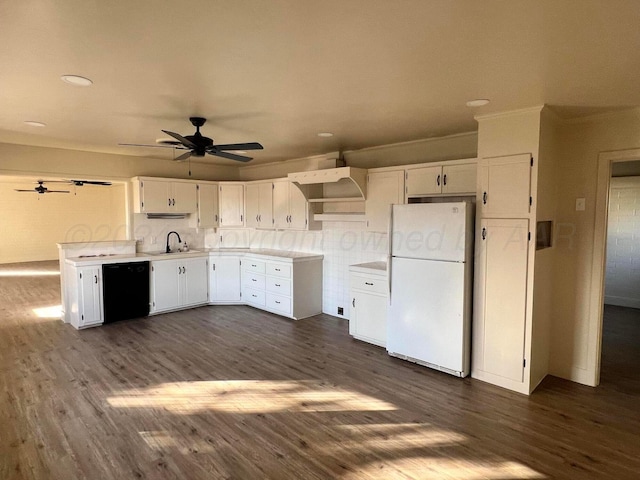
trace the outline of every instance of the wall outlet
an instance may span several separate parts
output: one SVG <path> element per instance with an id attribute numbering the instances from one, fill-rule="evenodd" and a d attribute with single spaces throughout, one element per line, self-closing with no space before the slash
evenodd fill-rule
<path id="1" fill-rule="evenodd" d="M 344 314 L 344 310 L 343 307 L 337 307 L 337 311 L 338 315 L 342 315 Z"/>
<path id="2" fill-rule="evenodd" d="M 150 244 L 155 245 L 157 242 L 156 236 L 151 236 L 150 239 Z"/>
<path id="3" fill-rule="evenodd" d="M 585 198 L 576 198 L 576 203 L 575 210 L 578 211 L 585 211 L 586 203 Z"/>

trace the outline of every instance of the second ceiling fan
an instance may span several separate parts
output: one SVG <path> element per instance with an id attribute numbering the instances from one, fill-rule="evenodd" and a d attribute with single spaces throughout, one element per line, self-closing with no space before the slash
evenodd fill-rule
<path id="1" fill-rule="evenodd" d="M 191 124 L 196 128 L 196 132 L 192 135 L 183 136 L 177 133 L 166 130 L 161 131 L 175 139 L 175 141 L 162 142 L 163 145 L 118 144 L 122 146 L 137 146 L 148 147 L 169 146 L 176 149 L 189 151 L 174 159 L 177 161 L 182 161 L 192 157 L 203 157 L 207 154 L 238 161 L 245 162 L 252 160 L 252 157 L 229 153 L 229 151 L 238 151 L 259 150 L 264 149 L 262 145 L 256 142 L 214 145 L 213 139 L 203 136 L 200 132 L 200 127 L 205 124 L 206 119 L 201 117 L 190 117 Z"/>

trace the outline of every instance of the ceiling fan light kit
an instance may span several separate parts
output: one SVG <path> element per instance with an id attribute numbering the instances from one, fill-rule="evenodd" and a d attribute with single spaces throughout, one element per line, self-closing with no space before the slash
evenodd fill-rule
<path id="1" fill-rule="evenodd" d="M 236 161 L 247 162 L 253 158 L 228 152 L 235 151 L 245 153 L 249 150 L 260 150 L 264 147 L 257 142 L 215 145 L 213 139 L 204 136 L 200 133 L 200 129 L 206 122 L 206 118 L 200 117 L 190 117 L 189 119 L 192 125 L 196 128 L 196 132 L 192 135 L 183 136 L 177 133 L 166 130 L 161 131 L 173 138 L 171 139 L 162 138 L 156 140 L 157 145 L 131 144 L 118 144 L 124 146 L 159 147 L 164 148 L 169 147 L 180 150 L 189 150 L 173 159 L 176 161 L 183 161 L 193 157 L 203 157 L 207 154 Z"/>

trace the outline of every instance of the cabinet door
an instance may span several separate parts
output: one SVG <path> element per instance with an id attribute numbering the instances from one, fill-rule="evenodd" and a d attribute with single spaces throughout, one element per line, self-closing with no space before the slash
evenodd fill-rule
<path id="1" fill-rule="evenodd" d="M 219 191 L 219 224 L 221 227 L 244 226 L 244 185 L 240 184 L 220 184 Z"/>
<path id="2" fill-rule="evenodd" d="M 185 284 L 184 291 L 184 296 L 182 299 L 182 305 L 192 305 L 206 303 L 208 299 L 208 279 L 207 258 L 190 258 L 182 260 L 183 269 L 182 280 Z"/>
<path id="3" fill-rule="evenodd" d="M 477 204 L 483 217 L 504 216 L 519 217 L 528 216 L 530 209 L 531 156 L 527 154 L 485 159 L 480 160 L 478 170 L 479 186 L 477 194 Z"/>
<path id="4" fill-rule="evenodd" d="M 161 261 L 155 261 L 151 263 L 152 270 L 151 281 L 152 310 L 156 312 L 175 308 L 179 306 L 179 291 L 180 287 L 179 282 L 178 260 L 163 260 Z"/>
<path id="5" fill-rule="evenodd" d="M 195 183 L 181 182 L 171 182 L 171 195 L 172 209 L 171 211 L 179 213 L 195 213 L 197 210 L 197 186 Z"/>
<path id="6" fill-rule="evenodd" d="M 222 303 L 241 302 L 241 288 L 240 257 L 233 257 L 221 256 L 210 259 L 210 301 L 213 303 L 220 302 Z"/>
<path id="7" fill-rule="evenodd" d="M 140 182 L 141 196 L 141 213 L 166 213 L 170 211 L 171 206 L 169 196 L 169 182 L 160 180 L 144 180 Z"/>
<path id="8" fill-rule="evenodd" d="M 424 167 L 406 170 L 406 195 L 410 196 L 441 194 L 442 177 L 442 166 L 433 166 L 431 167 Z"/>
<path id="9" fill-rule="evenodd" d="M 260 223 L 259 219 L 260 211 L 260 184 L 246 184 L 246 191 L 245 201 L 246 211 L 246 227 L 257 228 Z"/>
<path id="10" fill-rule="evenodd" d="M 482 221 L 478 233 L 479 250 L 476 263 L 477 287 L 477 302 L 474 314 L 474 347 L 474 368 L 517 382 L 523 382 L 527 278 L 528 250 L 528 219 L 487 219 Z"/>
<path id="11" fill-rule="evenodd" d="M 197 189 L 198 191 L 198 228 L 214 228 L 218 226 L 218 186 L 215 184 L 200 184 Z"/>
<path id="12" fill-rule="evenodd" d="M 404 171 L 392 171 L 390 172 L 377 172 L 368 174 L 367 193 L 367 198 L 365 202 L 366 222 L 367 231 L 386 233 L 388 232 L 391 204 L 402 204 L 404 199 L 403 191 L 404 177 Z"/>
<path id="13" fill-rule="evenodd" d="M 273 209 L 274 227 L 277 229 L 286 229 L 290 227 L 289 216 L 289 195 L 290 183 L 287 181 L 274 181 L 273 196 Z M 292 188 L 296 188 L 293 185 Z"/>
<path id="14" fill-rule="evenodd" d="M 85 267 L 78 269 L 79 279 L 79 326 L 86 326 L 103 323 L 102 306 L 102 282 L 101 267 Z"/>
<path id="15" fill-rule="evenodd" d="M 273 199 L 273 185 L 272 181 L 267 183 L 261 183 L 259 189 L 259 228 L 273 228 L 273 207 L 272 203 Z"/>
<path id="16" fill-rule="evenodd" d="M 380 346 L 386 346 L 386 325 L 387 299 L 385 296 L 375 295 L 357 291 L 352 291 L 352 303 L 350 311 L 350 319 L 349 326 L 350 334 L 358 338 Z"/>
<path id="17" fill-rule="evenodd" d="M 309 228 L 309 205 L 303 193 L 296 185 L 289 183 L 289 228 L 296 230 L 305 230 Z"/>
<path id="18" fill-rule="evenodd" d="M 475 195 L 477 187 L 477 165 L 475 164 L 468 164 L 444 166 L 442 168 L 442 194 L 471 194 Z"/>

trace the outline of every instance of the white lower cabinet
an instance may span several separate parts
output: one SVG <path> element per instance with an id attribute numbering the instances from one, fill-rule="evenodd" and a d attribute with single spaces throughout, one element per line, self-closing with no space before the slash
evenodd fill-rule
<path id="1" fill-rule="evenodd" d="M 241 258 L 237 256 L 233 256 L 211 255 L 209 263 L 209 302 L 213 304 L 237 304 L 241 302 Z"/>
<path id="2" fill-rule="evenodd" d="M 247 255 L 242 262 L 242 300 L 249 305 L 294 319 L 300 319 L 319 314 L 322 310 L 322 260 L 321 256 L 303 260 L 293 259 L 273 260 L 258 256 Z"/>
<path id="3" fill-rule="evenodd" d="M 386 271 L 377 269 L 367 269 L 353 265 L 350 269 L 350 287 L 351 301 L 349 321 L 349 334 L 357 339 L 383 347 L 386 347 L 386 322 L 388 303 L 388 283 Z"/>
<path id="4" fill-rule="evenodd" d="M 151 313 L 157 313 L 207 303 L 208 297 L 208 273 L 206 257 L 187 258 L 151 261 Z"/>
<path id="5" fill-rule="evenodd" d="M 102 271 L 101 266 L 90 266 L 85 267 L 69 267 L 70 276 L 68 288 L 71 311 L 70 322 L 77 329 L 100 325 L 103 321 Z"/>

